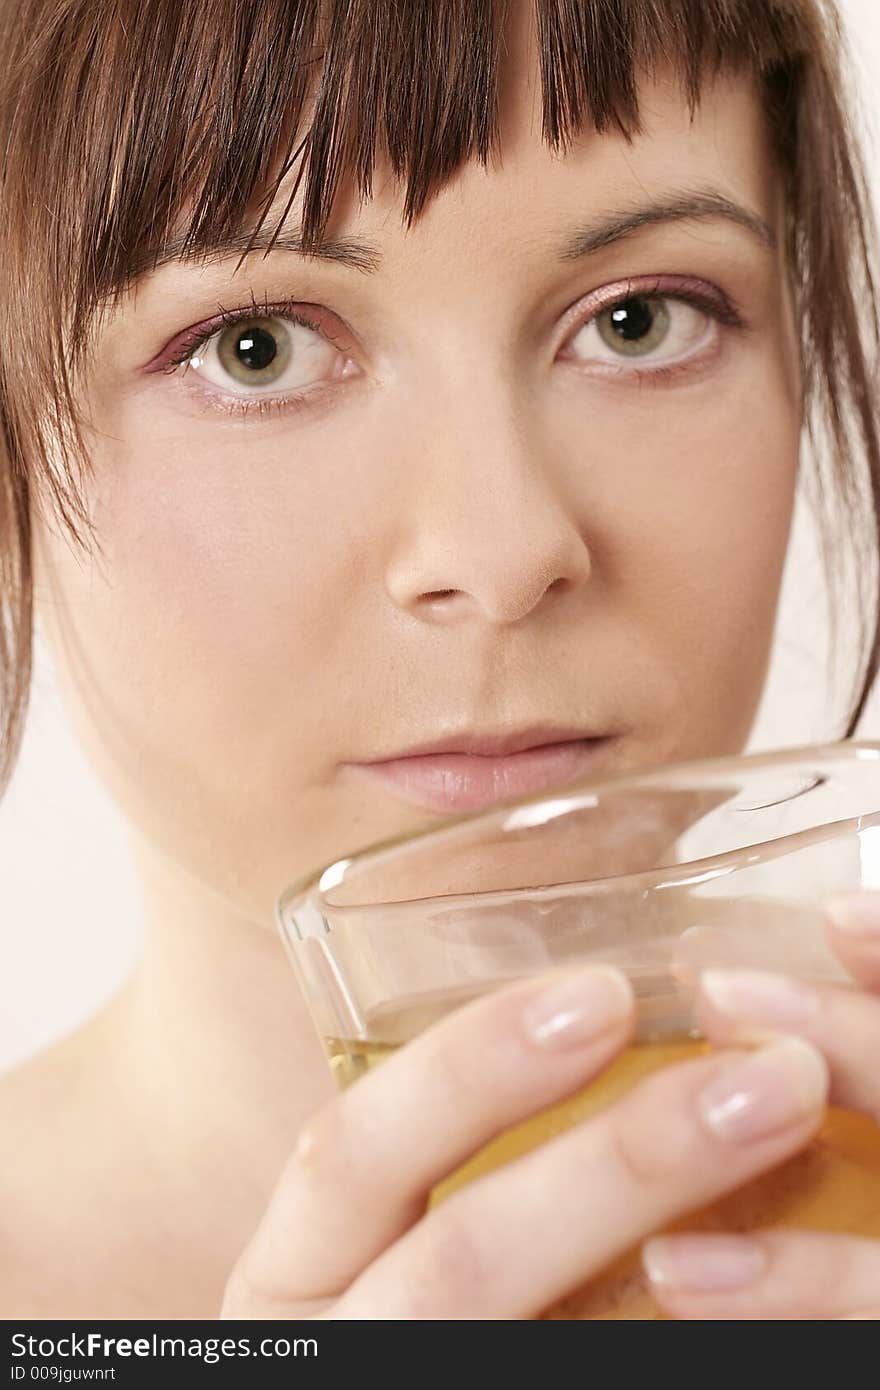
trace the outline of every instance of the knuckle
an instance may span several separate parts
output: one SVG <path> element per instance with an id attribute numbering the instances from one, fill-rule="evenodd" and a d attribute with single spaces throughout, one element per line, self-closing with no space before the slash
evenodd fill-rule
<path id="1" fill-rule="evenodd" d="M 478 1238 L 468 1204 L 461 1204 L 460 1210 L 454 1201 L 445 1203 L 443 1211 L 423 1222 L 410 1274 L 408 1296 L 412 1316 L 430 1316 L 440 1301 L 454 1294 L 456 1304 L 465 1304 L 477 1311 L 485 1302 L 490 1280 L 490 1272 L 483 1244 Z"/>
<path id="2" fill-rule="evenodd" d="M 460 1112 L 469 1113 L 476 1103 L 484 1107 L 488 1099 L 485 1080 L 479 1066 L 475 1065 L 473 1055 L 468 1059 L 462 1057 L 458 1049 L 447 1042 L 443 1045 L 435 1047 L 431 1055 L 425 1057 L 425 1071 L 431 1075 L 432 1087 L 436 1092 L 455 1098 L 456 1109 Z"/>
<path id="3" fill-rule="evenodd" d="M 432 1092 L 454 1106 L 456 1114 L 483 1115 L 508 1088 L 516 1085 L 518 1056 L 509 1045 L 510 1040 L 502 1029 L 483 1027 L 477 1037 L 471 1020 L 466 1020 L 467 1028 L 438 1034 L 424 1054 L 423 1067 L 425 1074 L 430 1076 Z"/>
<path id="4" fill-rule="evenodd" d="M 348 1129 L 340 1100 L 332 1102 L 308 1118 L 300 1128 L 285 1171 L 285 1182 L 291 1181 L 302 1183 L 309 1187 L 325 1187 L 335 1181 L 340 1168 L 344 1165 L 348 1151 Z"/>
<path id="5" fill-rule="evenodd" d="M 610 1118 L 608 1134 L 615 1165 L 624 1178 L 628 1185 L 638 1188 L 654 1187 L 668 1175 L 669 1166 L 664 1157 L 651 1143 L 646 1143 L 642 1125 L 631 1124 L 631 1117 L 621 1113 Z"/>
<path id="6" fill-rule="evenodd" d="M 287 1276 L 279 1267 L 262 1237 L 264 1229 L 259 1227 L 230 1272 L 223 1293 L 220 1317 L 227 1319 L 263 1319 L 304 1315 L 295 1311 L 301 1307 L 308 1307 L 310 1316 L 316 1301 L 309 1297 L 304 1299 L 289 1288 Z"/>
<path id="7" fill-rule="evenodd" d="M 694 1170 L 706 1148 L 695 1121 L 672 1082 L 675 1078 L 659 1075 L 639 1085 L 632 1094 L 610 1112 L 608 1119 L 608 1136 L 615 1162 L 627 1181 L 637 1188 L 677 1185 L 693 1181 Z"/>

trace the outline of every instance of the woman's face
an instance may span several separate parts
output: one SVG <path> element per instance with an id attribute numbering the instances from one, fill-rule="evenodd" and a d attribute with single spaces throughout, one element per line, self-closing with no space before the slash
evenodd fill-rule
<path id="1" fill-rule="evenodd" d="M 100 332 L 94 359 L 91 507 L 104 555 L 83 563 L 49 523 L 37 519 L 38 605 L 83 743 L 127 816 L 148 839 L 248 916 L 269 922 L 278 892 L 296 877 L 380 838 L 444 822 L 445 813 L 420 809 L 350 766 L 465 731 L 514 733 L 538 722 L 615 735 L 597 770 L 736 751 L 745 745 L 764 683 L 793 504 L 800 420 L 796 354 L 780 254 L 760 228 L 779 229 L 778 192 L 756 94 L 746 80 L 725 79 L 706 90 L 695 120 L 671 80 L 642 87 L 644 130 L 630 145 L 617 133 L 585 134 L 561 157 L 542 144 L 535 79 L 521 82 L 504 108 L 502 160 L 463 168 L 405 231 L 400 187 L 380 164 L 371 201 L 341 200 L 327 234 L 360 247 L 359 263 L 305 257 L 290 247 L 238 263 L 238 252 L 200 265 L 171 262 L 141 281 Z M 189 369 L 162 371 L 203 326 Z M 217 325 L 218 308 L 251 313 L 250 323 Z M 315 328 L 280 317 L 298 310 Z"/>

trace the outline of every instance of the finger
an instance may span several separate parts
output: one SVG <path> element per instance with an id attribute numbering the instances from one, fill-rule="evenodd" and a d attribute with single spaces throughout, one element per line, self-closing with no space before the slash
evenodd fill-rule
<path id="1" fill-rule="evenodd" d="M 572 1093 L 592 1078 L 625 1043 L 633 1027 L 633 993 L 623 974 L 599 965 L 506 987 L 463 1007 L 393 1055 L 310 1119 L 279 1181 L 261 1223 L 239 1262 L 238 1275 L 267 1301 L 326 1297 L 344 1288 L 365 1265 L 423 1213 L 430 1189 L 503 1129 Z"/>
<path id="2" fill-rule="evenodd" d="M 784 1039 L 756 1052 L 707 1057 L 658 1071 L 596 1117 L 463 1188 L 435 1208 L 358 1278 L 337 1306 L 337 1316 L 412 1318 L 519 1318 L 535 1316 L 656 1229 L 728 1191 L 794 1153 L 820 1126 L 828 1074 L 820 1054 L 799 1039 Z"/>
<path id="3" fill-rule="evenodd" d="M 828 937 L 832 947 L 846 969 L 861 983 L 869 989 L 880 991 L 880 890 L 863 890 L 854 893 L 835 896 L 825 904 Z"/>
<path id="4" fill-rule="evenodd" d="M 689 1234 L 654 1238 L 643 1249 L 643 1263 L 655 1298 L 665 1312 L 682 1319 L 805 1319 L 874 1318 L 880 1305 L 880 1242 L 856 1237 L 806 1231 L 768 1230 L 746 1236 Z"/>
<path id="5" fill-rule="evenodd" d="M 880 1070 L 875 1063 L 880 1051 L 880 1000 L 854 987 L 840 986 L 815 987 L 781 974 L 736 969 L 719 969 L 702 972 L 699 983 L 696 1006 L 698 1024 L 708 1040 L 725 1046 L 765 1041 L 773 1034 L 796 1034 L 807 1039 L 824 1053 L 831 1072 L 831 1098 L 837 1104 L 864 1112 L 875 1120 L 880 1118 Z"/>

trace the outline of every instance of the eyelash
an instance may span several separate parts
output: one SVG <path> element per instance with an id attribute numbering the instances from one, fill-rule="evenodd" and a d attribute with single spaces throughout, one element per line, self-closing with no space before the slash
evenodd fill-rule
<path id="1" fill-rule="evenodd" d="M 291 301 L 270 304 L 267 299 L 260 303 L 252 293 L 250 304 L 234 310 L 227 310 L 219 305 L 217 317 L 186 334 L 179 345 L 159 369 L 168 376 L 185 369 L 201 347 L 225 328 L 254 317 L 275 317 L 310 329 L 342 351 L 346 348 L 326 326 L 303 312 Z M 653 284 L 629 281 L 595 306 L 572 330 L 570 337 L 580 331 L 601 314 L 634 297 L 660 297 L 686 303 L 705 313 L 726 327 L 743 329 L 747 326 L 743 316 L 728 295 L 719 289 L 710 292 L 702 281 L 676 280 L 674 291 L 662 289 L 669 277 L 659 277 Z M 211 394 L 209 407 L 237 416 L 284 414 L 298 408 L 305 398 L 319 393 L 318 387 L 283 397 L 225 398 L 216 393 Z M 636 379 L 639 384 L 660 385 L 688 368 L 689 362 L 636 370 L 620 369 L 623 374 Z"/>

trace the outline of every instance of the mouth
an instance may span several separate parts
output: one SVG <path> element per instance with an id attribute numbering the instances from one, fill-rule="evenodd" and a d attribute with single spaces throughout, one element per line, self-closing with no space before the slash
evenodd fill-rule
<path id="1" fill-rule="evenodd" d="M 570 785 L 588 775 L 607 757 L 616 735 L 561 736 L 538 740 L 533 729 L 514 736 L 463 737 L 425 746 L 420 750 L 370 762 L 345 764 L 359 775 L 378 783 L 408 803 L 430 811 L 460 813 L 487 808 L 499 802 Z"/>

